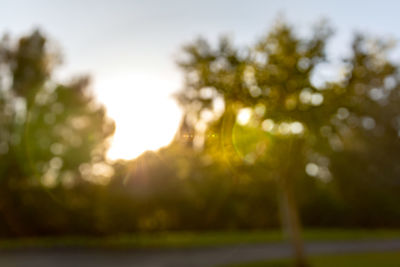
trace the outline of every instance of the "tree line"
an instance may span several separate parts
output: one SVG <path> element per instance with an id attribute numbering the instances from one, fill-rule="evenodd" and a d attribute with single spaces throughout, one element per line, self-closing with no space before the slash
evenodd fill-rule
<path id="1" fill-rule="evenodd" d="M 180 230 L 253 229 L 275 228 L 282 224 L 295 236 L 300 234 L 301 223 L 307 227 L 400 227 L 400 186 L 398 162 L 400 158 L 400 108 L 399 64 L 389 59 L 394 46 L 390 40 L 373 38 L 360 34 L 354 35 L 350 54 L 341 61 L 340 76 L 335 80 L 316 84 L 315 79 L 322 64 L 329 64 L 325 49 L 333 30 L 321 23 L 307 36 L 300 35 L 287 23 L 279 22 L 259 41 L 246 47 L 238 47 L 228 38 L 223 38 L 215 45 L 202 38 L 184 46 L 178 63 L 184 76 L 184 84 L 175 97 L 185 112 L 174 142 L 156 152 L 147 152 L 134 160 L 109 163 L 105 156 L 115 123 L 106 116 L 105 107 L 96 101 L 90 87 L 90 79 L 84 76 L 73 78 L 68 82 L 57 81 L 53 74 L 61 59 L 58 52 L 42 32 L 35 31 L 18 39 L 4 36 L 0 44 L 0 236 L 17 236 L 79 234 L 102 235 L 141 231 Z"/>

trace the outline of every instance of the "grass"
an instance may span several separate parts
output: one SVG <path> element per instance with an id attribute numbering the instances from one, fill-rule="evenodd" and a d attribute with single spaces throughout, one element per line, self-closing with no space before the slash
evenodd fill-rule
<path id="1" fill-rule="evenodd" d="M 400 252 L 385 252 L 383 253 L 363 253 L 340 255 L 319 256 L 311 257 L 310 260 L 310 265 L 313 267 L 377 267 L 400 267 Z M 250 263 L 244 264 L 226 265 L 223 267 L 289 267 L 293 266 L 290 260 L 277 260 L 275 261 L 269 261 Z"/>
<path id="2" fill-rule="evenodd" d="M 230 231 L 208 232 L 167 232 L 149 233 L 127 234 L 115 236 L 103 237 L 84 237 L 80 236 L 58 237 L 25 238 L 21 239 L 0 239 L 0 248 L 43 247 L 84 247 L 107 248 L 114 248 L 118 249 L 125 248 L 168 248 L 203 247 L 216 247 L 226 245 L 267 243 L 283 241 L 281 232 L 277 230 L 269 231 Z M 311 229 L 304 231 L 304 236 L 307 241 L 322 241 L 326 240 L 333 241 L 345 240 L 386 239 L 400 238 L 400 230 L 389 230 L 385 229 L 379 230 L 351 229 L 353 230 L 335 229 Z"/>

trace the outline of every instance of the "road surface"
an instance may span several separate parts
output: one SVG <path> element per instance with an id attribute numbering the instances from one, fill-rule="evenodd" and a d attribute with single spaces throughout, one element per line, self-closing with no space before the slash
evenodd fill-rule
<path id="1" fill-rule="evenodd" d="M 117 267 L 211 267 L 222 264 L 282 258 L 291 256 L 289 245 L 281 243 L 270 244 L 261 244 L 228 246 L 215 248 L 162 249 L 146 249 L 106 250 L 83 248 L 45 248 L 16 249 L 0 250 L 0 267 L 10 267 L 104 267 L 108 266 Z M 310 255 L 361 252 L 400 251 L 400 239 L 394 240 L 347 241 L 327 242 L 317 242 L 307 243 L 306 250 Z"/>

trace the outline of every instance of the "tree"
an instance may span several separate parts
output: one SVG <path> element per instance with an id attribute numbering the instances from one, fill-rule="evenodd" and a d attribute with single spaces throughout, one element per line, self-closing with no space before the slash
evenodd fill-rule
<path id="1" fill-rule="evenodd" d="M 344 62 L 346 69 L 345 76 L 340 82 L 330 85 L 331 99 L 336 99 L 337 111 L 331 122 L 331 126 L 324 128 L 324 135 L 332 144 L 336 151 L 330 155 L 331 165 L 331 171 L 338 187 L 346 202 L 352 203 L 352 213 L 357 215 L 354 224 L 366 227 L 373 225 L 390 226 L 400 218 L 395 203 L 399 201 L 399 169 L 397 165 L 400 156 L 399 123 L 400 108 L 399 65 L 388 59 L 394 46 L 392 41 L 383 38 L 373 39 L 358 33 L 354 39 L 352 47 L 352 55 Z"/>
<path id="2" fill-rule="evenodd" d="M 0 93 L 0 157 L 1 197 L 7 199 L 0 208 L 10 217 L 19 211 L 10 212 L 14 200 L 18 198 L 18 192 L 21 188 L 30 187 L 37 187 L 50 188 L 58 186 L 64 186 L 71 187 L 84 179 L 96 182 L 103 182 L 111 176 L 112 168 L 106 163 L 105 154 L 108 144 L 107 140 L 114 130 L 114 122 L 106 116 L 105 108 L 96 102 L 89 89 L 89 79 L 85 77 L 76 78 L 67 83 L 60 83 L 53 78 L 53 71 L 60 62 L 60 58 L 58 52 L 54 50 L 52 45 L 40 31 L 36 30 L 31 34 L 21 38 L 15 43 L 6 36 L 0 43 L 1 88 Z"/>
<path id="3" fill-rule="evenodd" d="M 185 75 L 185 86 L 176 97 L 185 110 L 186 128 L 189 123 L 195 132 L 194 142 L 205 150 L 213 150 L 217 157 L 224 158 L 233 166 L 232 162 L 244 162 L 264 172 L 266 176 L 274 177 L 280 186 L 280 202 L 283 225 L 291 238 L 297 266 L 305 266 L 306 262 L 301 235 L 301 226 L 296 204 L 295 182 L 305 175 L 318 176 L 325 181 L 331 179 L 330 162 L 339 156 L 344 150 L 349 151 L 362 148 L 361 153 L 369 153 L 373 151 L 368 143 L 381 126 L 387 127 L 385 138 L 380 139 L 388 145 L 396 141 L 395 135 L 398 131 L 391 122 L 399 113 L 397 101 L 398 95 L 389 101 L 390 94 L 397 94 L 398 77 L 395 76 L 397 69 L 387 58 L 388 43 L 382 40 L 370 46 L 370 39 L 359 36 L 354 39 L 352 56 L 342 63 L 345 67 L 344 75 L 336 81 L 317 86 L 312 80 L 320 64 L 326 60 L 325 51 L 326 42 L 332 32 L 326 24 L 322 23 L 314 29 L 312 36 L 308 38 L 299 37 L 288 24 L 279 22 L 268 35 L 250 48 L 236 49 L 227 38 L 222 38 L 215 49 L 206 40 L 200 39 L 184 47 L 183 58 L 178 62 Z M 385 89 L 386 84 L 390 84 L 391 89 Z M 347 162 L 345 168 L 351 169 Z"/>

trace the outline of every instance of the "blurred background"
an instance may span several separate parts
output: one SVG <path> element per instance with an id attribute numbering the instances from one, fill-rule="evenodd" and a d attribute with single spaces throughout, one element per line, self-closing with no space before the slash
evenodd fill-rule
<path id="1" fill-rule="evenodd" d="M 361 229 L 365 233 L 383 229 L 391 236 L 399 237 L 400 217 L 400 84 L 398 39 L 400 35 L 396 22 L 398 5 L 392 1 L 367 2 L 347 1 L 324 2 L 320 1 L 193 1 L 17 1 L 1 1 L 0 24 L 0 236 L 3 240 L 59 236 L 103 237 L 172 232 L 218 233 L 271 232 L 283 228 L 283 237 L 291 241 L 297 266 L 305 266 L 302 228 L 306 228 L 306 240 L 313 229 L 322 229 L 323 236 L 333 229 L 350 238 Z M 221 236 L 210 243 L 225 242 Z"/>

